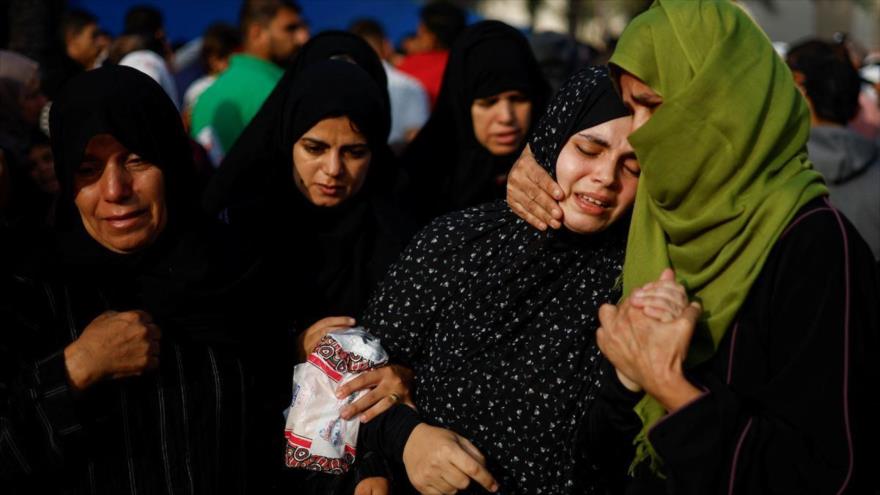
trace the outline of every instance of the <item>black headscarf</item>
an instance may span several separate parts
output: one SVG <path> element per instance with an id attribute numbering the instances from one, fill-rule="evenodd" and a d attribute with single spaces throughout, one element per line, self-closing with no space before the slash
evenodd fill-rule
<path id="1" fill-rule="evenodd" d="M 581 446 L 577 442 L 579 428 L 598 391 L 600 354 L 594 339 L 599 305 L 616 301 L 620 293 L 614 286 L 622 268 L 627 224 L 625 217 L 598 234 L 576 234 L 565 229 L 541 233 L 513 214 L 503 200 L 442 216 L 418 235 L 390 271 L 360 323 L 381 338 L 392 359 L 414 367 L 416 403 L 423 418 L 464 435 L 486 454 L 489 469 L 499 479 L 503 493 L 596 493 L 596 479 L 588 465 L 580 464 Z M 575 132 L 627 115 L 604 68 L 586 68 L 567 81 L 540 120 L 530 142 L 541 164 L 552 170 L 563 146 Z"/>
<path id="2" fill-rule="evenodd" d="M 257 157 L 247 164 L 248 173 L 262 178 L 260 187 L 247 190 L 225 209 L 229 223 L 252 241 L 284 288 L 276 294 L 287 304 L 296 304 L 294 323 L 299 330 L 322 317 L 334 315 L 357 316 L 364 307 L 370 291 L 399 253 L 412 229 L 393 203 L 390 193 L 394 178 L 393 157 L 386 143 L 391 123 L 386 90 L 365 70 L 349 61 L 324 59 L 303 67 L 284 89 L 283 98 L 277 98 L 272 106 L 264 105 L 257 117 L 261 122 L 276 122 L 269 134 L 254 141 L 238 140 L 232 151 Z M 292 148 L 301 136 L 323 119 L 346 115 L 366 138 L 372 155 L 365 181 L 361 189 L 340 205 L 332 207 L 316 207 L 296 188 L 293 175 Z M 219 172 L 231 164 L 224 162 Z"/>
<path id="3" fill-rule="evenodd" d="M 435 110 L 426 124 L 403 154 L 402 163 L 411 180 L 408 199 L 417 206 L 420 221 L 426 222 L 435 216 L 456 209 L 503 197 L 504 186 L 496 183 L 496 177 L 507 173 L 521 150 L 506 156 L 496 157 L 481 145 L 474 136 L 471 109 L 474 100 L 512 90 L 519 90 L 526 94 L 531 102 L 533 122 L 542 111 L 550 91 L 526 38 L 514 28 L 498 21 L 484 21 L 471 26 L 457 39 L 450 52 Z"/>
<path id="4" fill-rule="evenodd" d="M 91 286 L 102 295 L 104 309 L 124 310 L 139 309 L 151 313 L 156 321 L 183 332 L 188 339 L 229 339 L 222 325 L 207 324 L 218 313 L 209 307 L 213 299 L 226 296 L 244 273 L 245 259 L 233 259 L 228 241 L 200 215 L 196 196 L 195 176 L 188 140 L 175 106 L 157 83 L 137 70 L 118 65 L 81 73 L 68 83 L 53 104 L 50 117 L 51 143 L 55 158 L 56 172 L 61 189 L 56 221 L 59 274 L 78 284 Z M 89 140 L 99 134 L 110 134 L 132 152 L 162 169 L 167 213 L 167 224 L 154 243 L 135 253 L 119 254 L 104 248 L 86 232 L 74 201 L 74 176 Z M 87 319 L 98 315 L 82 315 Z"/>
<path id="5" fill-rule="evenodd" d="M 258 112 L 245 129 L 224 158 L 222 164 L 213 176 L 203 196 L 203 208 L 211 216 L 217 215 L 225 208 L 251 198 L 263 188 L 265 180 L 261 169 L 253 165 L 273 160 L 271 147 L 281 124 L 280 120 L 282 113 L 278 110 L 284 107 L 289 98 L 291 89 L 302 71 L 319 62 L 330 59 L 347 60 L 359 66 L 370 75 L 379 89 L 385 102 L 387 116 L 379 116 L 390 120 L 390 101 L 387 89 L 387 77 L 383 66 L 375 51 L 361 38 L 345 31 L 326 31 L 309 40 L 298 53 L 293 63 L 276 85 Z"/>
<path id="6" fill-rule="evenodd" d="M 630 114 L 611 83 L 607 69 L 602 67 L 589 67 L 572 75 L 556 94 L 530 137 L 530 148 L 537 162 L 555 176 L 556 162 L 561 149 L 575 133 Z"/>

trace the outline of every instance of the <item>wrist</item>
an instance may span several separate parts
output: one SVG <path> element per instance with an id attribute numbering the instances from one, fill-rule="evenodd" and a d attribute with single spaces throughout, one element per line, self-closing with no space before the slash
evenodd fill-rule
<path id="1" fill-rule="evenodd" d="M 72 390 L 79 392 L 84 390 L 93 384 L 99 378 L 93 368 L 91 361 L 81 347 L 77 342 L 73 342 L 64 349 L 64 359 L 68 380 Z"/>
<path id="2" fill-rule="evenodd" d="M 672 370 L 667 373 L 659 374 L 652 380 L 650 384 L 645 383 L 645 392 L 655 398 L 669 413 L 674 412 L 695 399 L 701 395 L 702 391 L 696 387 L 684 376 L 683 372 L 680 370 Z"/>

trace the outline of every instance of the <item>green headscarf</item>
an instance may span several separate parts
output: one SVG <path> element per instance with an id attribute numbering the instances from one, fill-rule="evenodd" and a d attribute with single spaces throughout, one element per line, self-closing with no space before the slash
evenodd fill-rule
<path id="1" fill-rule="evenodd" d="M 691 343 L 686 365 L 692 366 L 710 359 L 731 324 L 778 238 L 799 209 L 809 201 L 828 192 L 819 173 L 813 170 L 805 151 L 810 128 L 809 110 L 786 65 L 776 53 L 765 34 L 742 9 L 727 0 L 655 0 L 650 9 L 632 21 L 623 34 L 609 63 L 636 76 L 664 98 L 649 121 L 629 137 L 642 168 L 632 218 L 623 273 L 624 295 L 657 278 L 664 268 L 671 267 L 691 296 L 702 304 L 704 312 Z M 647 430 L 666 413 L 657 401 L 647 395 L 635 409 L 645 424 L 637 439 L 637 451 L 633 466 L 650 457 L 656 471 L 658 458 L 647 441 Z"/>

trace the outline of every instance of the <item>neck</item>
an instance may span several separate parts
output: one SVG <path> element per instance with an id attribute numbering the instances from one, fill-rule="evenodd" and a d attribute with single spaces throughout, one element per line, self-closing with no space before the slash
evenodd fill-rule
<path id="1" fill-rule="evenodd" d="M 259 59 L 271 62 L 271 60 L 268 48 L 254 43 L 245 42 L 242 50 L 242 53 L 246 54 Z"/>

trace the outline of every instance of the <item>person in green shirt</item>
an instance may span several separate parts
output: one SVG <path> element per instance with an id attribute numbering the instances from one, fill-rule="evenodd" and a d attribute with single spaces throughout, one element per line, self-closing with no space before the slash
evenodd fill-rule
<path id="1" fill-rule="evenodd" d="M 231 57 L 229 67 L 199 98 L 193 110 L 190 133 L 207 151 L 214 165 L 218 166 L 224 156 L 256 113 L 283 74 L 283 68 L 309 37 L 308 29 L 301 17 L 301 7 L 289 0 L 245 0 L 240 13 L 240 22 L 243 41 L 242 52 Z"/>

